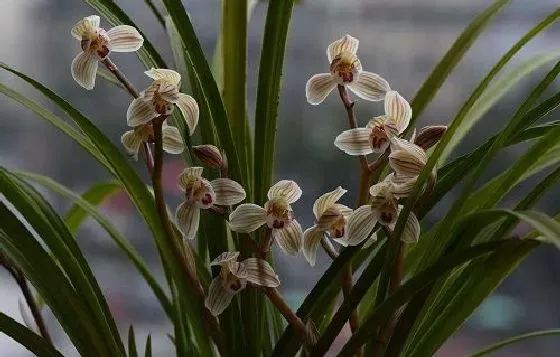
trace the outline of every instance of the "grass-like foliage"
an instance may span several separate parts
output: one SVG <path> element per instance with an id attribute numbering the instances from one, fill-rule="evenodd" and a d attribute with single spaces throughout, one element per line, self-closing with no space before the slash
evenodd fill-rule
<path id="1" fill-rule="evenodd" d="M 333 150 L 342 150 L 354 161 L 361 180 L 358 187 L 338 187 L 318 197 L 313 207 L 314 225 L 302 228 L 290 206 L 303 195 L 296 181 L 274 178 L 276 134 L 283 64 L 295 0 L 270 0 L 264 28 L 256 93 L 247 93 L 247 40 L 249 20 L 256 0 L 223 0 L 221 32 L 213 61 L 206 58 L 187 10 L 179 0 L 145 1 L 157 21 L 167 32 L 171 49 L 174 63 L 166 63 L 134 21 L 112 0 L 85 0 L 97 14 L 82 18 L 71 30 L 78 52 L 69 74 L 87 95 L 98 79 L 111 82 L 130 95 L 129 111 L 122 114 L 130 128 L 115 145 L 93 121 L 58 94 L 11 65 L 0 63 L 1 70 L 26 83 L 66 114 L 64 120 L 38 102 L 0 82 L 0 92 L 30 110 L 74 141 L 113 177 L 111 182 L 95 182 L 81 195 L 40 174 L 0 167 L 0 263 L 11 275 L 23 292 L 22 315 L 27 327 L 0 312 L 0 330 L 38 356 L 61 356 L 42 316 L 48 308 L 82 357 L 152 356 L 151 336 L 138 342 L 133 327 L 122 337 L 94 274 L 75 239 L 83 222 L 91 216 L 130 260 L 157 299 L 173 330 L 152 332 L 168 336 L 177 356 L 324 356 L 347 322 L 352 331 L 339 356 L 432 356 L 499 284 L 540 244 L 551 243 L 560 247 L 560 225 L 558 219 L 532 209 L 560 181 L 559 121 L 542 121 L 560 105 L 560 94 L 544 97 L 560 72 L 559 52 L 538 56 L 505 73 L 504 68 L 523 47 L 560 18 L 560 8 L 544 18 L 508 50 L 482 80 L 448 125 L 415 128 L 415 124 L 462 58 L 509 1 L 497 0 L 473 19 L 436 66 L 410 103 L 384 78 L 362 67 L 359 57 L 359 40 L 344 33 L 327 48 L 328 72 L 313 75 L 306 84 L 307 102 L 317 106 L 329 95 L 340 96 L 340 110 L 331 114 L 348 122 L 348 128 L 333 139 Z M 503 127 L 481 146 L 451 161 L 449 154 L 498 100 L 521 79 L 547 65 L 551 67 Z M 166 279 L 160 282 L 128 240 L 99 208 L 108 197 L 125 191 L 150 230 Z M 282 278 L 275 273 L 271 250 L 276 244 L 282 253 L 302 256 L 313 268 L 318 254 L 327 254 L 332 262 L 295 312 L 281 295 Z M 165 157 L 180 154 L 185 164 L 177 182 L 185 197 L 178 207 L 168 207 L 162 191 Z M 111 52 L 136 52 L 153 82 L 146 88 L 136 88 L 111 58 Z M 529 148 L 504 171 L 482 183 L 482 178 L 502 150 L 522 142 Z M 441 220 L 431 226 L 422 220 L 447 193 L 461 184 L 460 193 Z M 384 102 L 384 112 L 363 127 L 355 103 Z M 57 212 L 34 186 L 43 186 L 74 203 L 66 213 Z M 503 198 L 536 173 L 541 178 L 518 203 L 505 206 Z M 505 346 L 533 337 L 559 334 L 559 330 L 544 330 L 519 336 L 490 346 L 472 356 L 483 356 Z M 348 190 L 356 190 L 360 201 L 351 208 L 338 202 Z M 131 165 L 132 160 L 144 161 L 150 180 L 146 183 Z M 525 237 L 513 236 L 513 231 L 520 222 L 532 228 Z M 255 113 L 248 113 L 247 96 L 256 96 Z"/>

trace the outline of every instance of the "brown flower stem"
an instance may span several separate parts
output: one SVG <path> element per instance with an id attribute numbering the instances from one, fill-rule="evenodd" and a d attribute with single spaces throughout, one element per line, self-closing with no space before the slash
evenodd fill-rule
<path id="1" fill-rule="evenodd" d="M 272 242 L 272 230 L 268 228 L 266 228 L 266 230 L 264 238 L 257 247 L 256 251 L 256 255 L 258 258 L 266 260 L 267 256 L 268 251 L 269 252 Z"/>
<path id="2" fill-rule="evenodd" d="M 332 260 L 334 260 L 338 258 L 339 254 L 335 249 L 331 243 L 327 238 L 323 236 L 320 241 L 322 246 L 324 250 L 329 256 Z"/>
<path id="3" fill-rule="evenodd" d="M 110 57 L 106 57 L 102 62 L 110 72 L 114 74 L 118 81 L 122 83 L 125 88 L 129 93 L 129 94 L 135 98 L 139 98 L 139 93 L 132 84 L 118 68 L 115 63 L 111 61 Z"/>
<path id="4" fill-rule="evenodd" d="M 346 110 L 348 118 L 350 128 L 353 129 L 357 128 L 357 121 L 354 109 L 354 103 L 349 97 L 348 93 L 346 89 L 343 85 L 338 85 L 339 94 Z M 359 158 L 362 169 L 365 172 L 369 172 L 369 164 L 366 155 L 360 155 Z"/>
<path id="5" fill-rule="evenodd" d="M 54 345 L 49 334 L 41 312 L 39 308 L 22 270 L 16 266 L 6 257 L 0 253 L 0 265 L 4 266 L 12 276 L 19 287 L 29 308 L 41 335 L 50 345 Z"/>
<path id="6" fill-rule="evenodd" d="M 308 339 L 307 332 L 305 325 L 301 319 L 295 314 L 287 303 L 278 292 L 277 288 L 264 288 L 265 293 L 269 299 L 276 307 L 284 317 L 289 324 L 294 328 L 299 336 L 301 341 L 305 343 Z"/>
<path id="7" fill-rule="evenodd" d="M 132 84 L 126 77 L 123 72 L 120 71 L 115 63 L 107 56 L 102 62 L 110 72 L 114 74 L 117 79 L 123 86 L 132 97 L 137 98 L 139 97 L 139 93 Z M 154 162 L 152 154 L 148 143 L 143 143 L 143 149 L 146 159 L 146 165 L 151 176 L 153 174 L 153 170 Z"/>
<path id="8" fill-rule="evenodd" d="M 188 280 L 189 284 L 194 290 L 202 308 L 203 319 L 206 330 L 213 339 L 219 351 L 221 356 L 227 356 L 228 354 L 225 348 L 224 340 L 220 328 L 218 321 L 207 309 L 203 307 L 204 291 L 199 279 L 198 278 L 192 264 L 189 263 L 182 245 L 182 239 L 176 236 L 170 220 L 168 216 L 166 205 L 164 200 L 162 182 L 163 160 L 162 126 L 164 121 L 167 117 L 162 115 L 152 121 L 154 136 L 154 165 L 152 175 L 153 188 L 157 211 L 165 231 L 165 235 L 171 248 L 177 259 L 181 262 L 180 266 L 184 277 Z"/>

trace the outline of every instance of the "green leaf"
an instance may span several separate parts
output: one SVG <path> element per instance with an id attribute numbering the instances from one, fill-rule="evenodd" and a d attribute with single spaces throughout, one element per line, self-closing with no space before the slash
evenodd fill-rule
<path id="1" fill-rule="evenodd" d="M 123 24 L 132 26 L 136 28 L 144 38 L 143 46 L 136 52 L 138 56 L 144 65 L 148 69 L 152 67 L 159 68 L 168 68 L 161 56 L 146 36 L 124 11 L 112 0 L 82 0 L 101 14 L 108 21 L 113 25 L 119 25 Z"/>
<path id="2" fill-rule="evenodd" d="M 101 131 L 97 128 L 84 116 L 67 102 L 40 83 L 17 71 L 0 63 L 2 68 L 13 73 L 33 86 L 63 109 L 74 121 L 97 148 L 109 164 L 116 178 L 122 182 L 133 202 L 145 220 L 154 236 L 161 258 L 170 268 L 173 273 L 175 283 L 179 288 L 183 298 L 188 300 L 189 317 L 199 344 L 198 348 L 209 353 L 210 349 L 208 335 L 204 332 L 201 312 L 203 311 L 202 302 L 193 295 L 193 289 L 189 286 L 186 268 L 178 258 L 166 236 L 156 209 L 154 200 L 152 195 L 130 165 L 128 161 Z"/>
<path id="3" fill-rule="evenodd" d="M 59 352 L 44 339 L 30 330 L 25 326 L 20 324 L 10 317 L 0 312 L 0 331 L 11 338 L 15 341 L 23 346 L 32 353 L 37 356 L 48 357 L 65 357 Z"/>
<path id="4" fill-rule="evenodd" d="M 145 352 L 144 357 L 152 357 L 152 348 L 151 335 L 148 335 L 146 341 Z"/>
<path id="5" fill-rule="evenodd" d="M 255 203 L 263 205 L 266 200 L 266 193 L 272 182 L 274 162 L 276 127 L 280 91 L 285 50 L 294 0 L 287 0 L 283 1 L 269 1 L 260 60 L 255 115 L 254 174 L 254 191 Z"/>
<path id="6" fill-rule="evenodd" d="M 447 158 L 455 147 L 460 143 L 474 125 L 487 113 L 490 108 L 506 95 L 509 90 L 511 89 L 523 79 L 545 65 L 560 58 L 560 51 L 555 51 L 550 53 L 536 55 L 525 61 L 509 72 L 499 77 L 489 85 L 481 96 L 474 104 L 467 114 L 469 120 L 464 122 L 458 129 L 454 135 L 440 158 L 440 162 L 445 162 Z"/>
<path id="7" fill-rule="evenodd" d="M 72 139 L 96 159 L 101 164 L 108 168 L 108 165 L 95 146 L 90 142 L 88 138 L 60 118 L 38 103 L 15 91 L 0 83 L 0 92 L 31 110 L 49 123 Z M 0 66 L 5 67 L 6 65 L 0 62 Z"/>
<path id="8" fill-rule="evenodd" d="M 22 178 L 42 185 L 60 194 L 66 198 L 75 202 L 75 204 L 67 214 L 66 222 L 70 219 L 73 229 L 70 229 L 73 235 L 77 234 L 81 222 L 89 215 L 97 221 L 134 265 L 149 285 L 164 310 L 171 319 L 173 319 L 172 307 L 170 302 L 162 288 L 158 283 L 156 278 L 152 275 L 148 266 L 140 256 L 136 250 L 105 215 L 98 211 L 94 205 L 97 200 L 103 200 L 110 194 L 122 189 L 120 185 L 113 183 L 108 183 L 98 184 L 92 187 L 82 198 L 66 187 L 54 181 L 48 177 L 37 174 L 24 172 L 20 172 L 16 175 Z"/>
<path id="9" fill-rule="evenodd" d="M 113 182 L 103 182 L 92 185 L 84 194 L 83 193 L 81 198 L 73 193 L 71 190 L 60 190 L 61 195 L 63 191 L 70 193 L 66 196 L 74 201 L 78 201 L 65 214 L 64 220 L 68 228 L 73 235 L 77 234 L 80 228 L 81 224 L 85 221 L 92 211 L 97 212 L 94 207 L 100 205 L 112 196 L 122 191 L 122 187 L 119 183 Z M 84 207 L 89 202 L 88 209 Z"/>
<path id="10" fill-rule="evenodd" d="M 159 11 L 157 7 L 152 0 L 145 0 L 146 5 L 150 8 L 151 11 L 154 15 L 161 26 L 165 28 L 165 23 L 164 18 L 160 11 Z"/>
<path id="11" fill-rule="evenodd" d="M 130 325 L 128 332 L 128 356 L 131 357 L 138 357 L 138 353 L 137 352 L 135 335 L 134 330 L 132 325 Z"/>
<path id="12" fill-rule="evenodd" d="M 512 246 L 526 245 L 535 246 L 537 243 L 533 241 L 527 241 L 521 242 L 514 240 L 485 243 L 474 246 L 441 258 L 436 263 L 413 277 L 406 282 L 392 295 L 376 308 L 373 313 L 350 339 L 339 354 L 339 356 L 352 356 L 381 325 L 399 308 L 409 300 L 419 291 L 425 286 L 431 282 L 443 276 L 449 271 L 471 260 L 489 253 L 508 248 Z"/>
<path id="13" fill-rule="evenodd" d="M 473 354 L 469 355 L 469 357 L 483 357 L 504 347 L 521 342 L 525 340 L 534 338 L 539 337 L 555 335 L 560 335 L 560 329 L 552 329 L 546 330 L 538 331 L 517 336 L 504 340 L 492 345 L 485 348 Z"/>
<path id="14" fill-rule="evenodd" d="M 415 96 L 411 104 L 414 115 L 408 128 L 412 128 L 415 122 L 421 115 L 436 94 L 439 89 L 453 70 L 473 44 L 484 29 L 491 21 L 510 0 L 496 0 L 487 8 L 474 19 L 455 41 L 451 47 L 443 57 L 425 82 Z"/>
<path id="15" fill-rule="evenodd" d="M 234 141 L 240 145 L 237 145 L 242 172 L 244 177 L 249 177 L 249 167 L 247 147 L 242 144 L 251 138 L 246 136 L 246 128 L 249 124 L 247 118 L 247 87 L 246 83 L 247 75 L 247 52 L 248 9 L 247 0 L 230 1 L 224 0 L 222 3 L 222 18 L 221 41 L 223 61 L 223 90 L 222 94 L 225 107 L 227 111 L 233 137 Z"/>
<path id="16" fill-rule="evenodd" d="M 202 92 L 202 96 L 197 98 L 199 105 L 207 106 L 218 135 L 219 141 L 227 156 L 230 166 L 229 166 L 231 178 L 239 182 L 247 189 L 248 180 L 242 176 L 240 161 L 224 105 L 222 101 L 221 96 L 215 81 L 212 75 L 210 67 L 205 57 L 199 41 L 195 33 L 194 28 L 185 9 L 179 0 L 163 0 L 165 6 L 174 24 L 186 50 L 188 59 L 192 62 L 191 79 L 197 82 Z M 207 101 L 207 103 L 201 103 L 202 100 Z"/>

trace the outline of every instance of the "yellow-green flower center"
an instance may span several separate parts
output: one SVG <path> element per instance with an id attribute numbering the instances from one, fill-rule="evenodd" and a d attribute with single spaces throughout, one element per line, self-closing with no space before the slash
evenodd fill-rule
<path id="1" fill-rule="evenodd" d="M 293 214 L 291 208 L 288 202 L 283 198 L 276 198 L 267 202 L 265 207 L 267 214 L 267 223 L 270 228 L 279 229 L 283 228 L 293 220 Z"/>

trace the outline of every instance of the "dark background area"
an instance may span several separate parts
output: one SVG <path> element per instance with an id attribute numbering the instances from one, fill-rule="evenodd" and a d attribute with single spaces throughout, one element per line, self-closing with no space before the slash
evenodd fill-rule
<path id="1" fill-rule="evenodd" d="M 287 49 L 278 123 L 277 156 L 277 179 L 295 179 L 301 186 L 305 195 L 294 206 L 297 217 L 305 228 L 313 223 L 311 207 L 317 196 L 340 185 L 350 190 L 342 201 L 350 205 L 355 201 L 358 176 L 356 161 L 333 146 L 334 137 L 346 128 L 345 113 L 337 96 L 332 94 L 320 107 L 310 106 L 305 99 L 305 83 L 312 74 L 329 70 L 324 50 L 329 43 L 348 33 L 360 39 L 359 53 L 364 69 L 381 74 L 409 101 L 442 56 L 473 17 L 487 6 L 491 1 L 432 0 L 303 0 L 295 7 Z M 0 59 L 46 84 L 81 110 L 117 144 L 126 127 L 126 109 L 130 101 L 126 93 L 100 79 L 91 93 L 79 88 L 70 75 L 70 64 L 80 45 L 70 36 L 70 29 L 80 19 L 95 12 L 78 0 L 0 0 Z M 551 246 L 543 246 L 534 252 L 477 311 L 442 349 L 437 356 L 462 356 L 490 343 L 521 333 L 560 326 L 560 254 Z M 70 140 L 27 110 L 5 97 L 0 97 L 0 164 L 9 168 L 36 172 L 48 175 L 78 192 L 84 192 L 92 183 L 110 179 L 109 175 Z M 132 323 L 140 340 L 151 332 L 154 342 L 154 356 L 172 356 L 171 344 L 165 334 L 171 331 L 159 306 L 142 279 L 101 228 L 93 222 L 86 222 L 79 236 L 79 241 L 92 264 L 122 331 Z M 530 28 L 558 6 L 558 0 L 516 0 L 490 25 L 446 82 L 417 124 L 417 128 L 430 124 L 449 124 L 462 104 L 498 59 Z M 543 68 L 522 81 L 489 111 L 471 131 L 451 157 L 470 151 L 501 128 L 548 68 Z M 301 254 L 295 258 L 277 254 L 277 269 L 282 281 L 283 294 L 296 307 L 328 266 L 328 258 L 320 251 L 317 267 L 310 268 Z M 161 276 L 158 259 L 149 233 L 125 196 L 116 196 L 102 208 Z M 221 3 L 217 0 L 190 0 L 185 2 L 209 59 L 213 54 L 219 29 Z M 120 0 L 120 4 L 142 29 L 170 64 L 172 59 L 166 34 L 143 2 Z M 266 4 L 258 3 L 250 24 L 248 81 L 249 115 L 253 121 L 258 64 Z M 560 337 L 546 337 L 525 342 L 500 352 L 495 356 L 558 356 Z M 556 24 L 526 46 L 507 68 L 513 68 L 524 60 L 559 49 L 560 27 Z M 19 290 L 4 271 L 0 271 L 0 310 L 21 321 L 17 305 Z M 111 57 L 139 89 L 150 83 L 135 55 L 113 53 Z M 165 182 L 171 206 L 176 206 L 181 198 L 174 179 L 182 168 L 181 158 L 166 155 Z M 503 151 L 485 177 L 504 171 L 528 146 L 520 145 Z M 356 105 L 360 125 L 383 112 L 383 104 L 360 101 Z M 4 73 L 0 73 L 1 81 L 42 102 L 56 113 L 63 115 L 27 86 Z M 66 336 L 47 311 L 47 320 L 57 343 L 65 354 L 75 354 Z M 0 336 L 0 356 L 17 357 L 29 354 L 5 336 Z M 552 215 L 558 214 L 560 190 L 554 189 L 536 207 Z M 438 220 L 461 191 L 455 189 L 424 220 L 430 225 Z M 505 198 L 504 205 L 511 206 L 543 175 L 537 175 Z M 46 197 L 63 213 L 69 206 L 68 202 L 45 190 Z M 558 120 L 558 113 L 553 113 L 545 120 Z M 141 162 L 135 166 L 147 178 Z M 557 83 L 544 97 L 558 90 Z M 102 26 L 109 28 L 109 24 L 102 19 Z"/>

